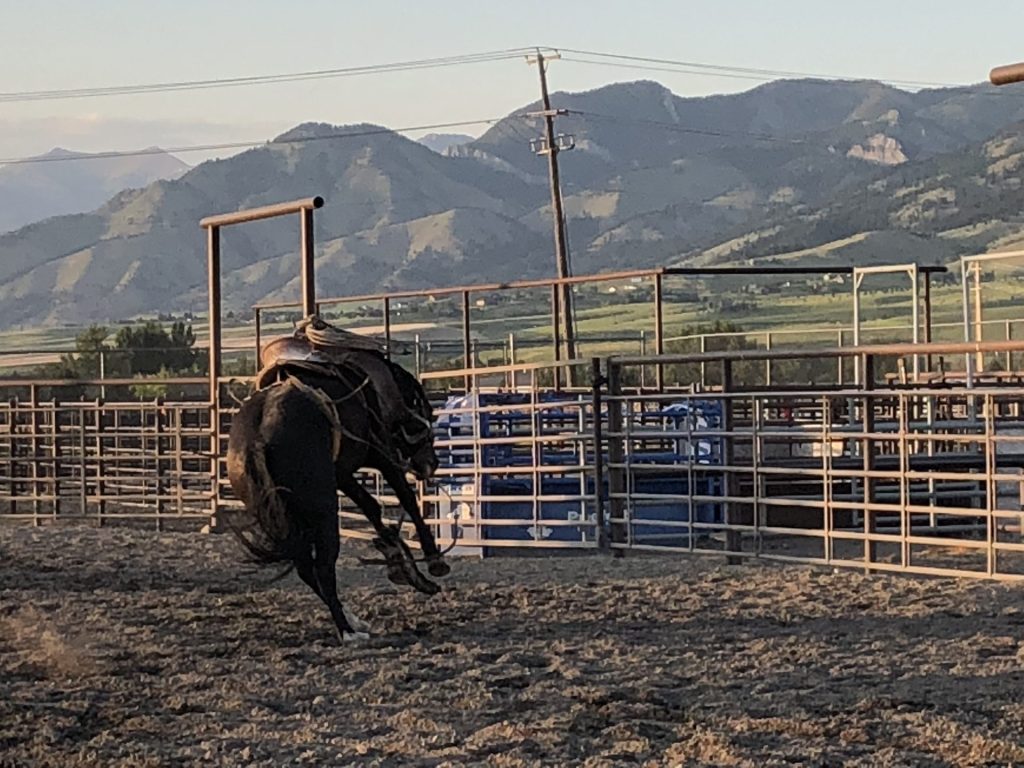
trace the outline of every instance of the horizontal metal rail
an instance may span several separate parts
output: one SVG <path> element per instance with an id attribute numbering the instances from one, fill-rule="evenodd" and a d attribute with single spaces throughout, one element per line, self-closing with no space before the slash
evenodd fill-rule
<path id="1" fill-rule="evenodd" d="M 319 209 L 324 205 L 324 199 L 318 196 L 287 202 L 248 209 L 241 211 L 210 216 L 201 219 L 200 224 L 201 228 L 221 227 L 299 213 L 303 211 Z"/>

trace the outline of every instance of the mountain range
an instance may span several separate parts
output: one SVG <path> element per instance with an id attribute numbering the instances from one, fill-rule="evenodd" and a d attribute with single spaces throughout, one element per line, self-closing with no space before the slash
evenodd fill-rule
<path id="1" fill-rule="evenodd" d="M 136 155 L 115 157 L 77 152 L 56 148 L 46 154 L 0 167 L 0 232 L 10 231 L 50 216 L 89 212 L 100 206 L 115 194 L 127 188 L 143 187 L 157 180 L 177 178 L 186 172 L 190 166 L 158 148 L 151 147 Z"/>
<path id="2" fill-rule="evenodd" d="M 573 269 L 577 273 L 665 264 L 748 264 L 759 260 L 822 264 L 920 260 L 927 264 L 1024 240 L 1021 217 L 1024 101 L 1017 94 L 984 86 L 909 92 L 875 82 L 786 80 L 731 95 L 683 99 L 655 82 L 618 83 L 583 93 L 553 93 L 553 105 L 568 112 L 557 124 L 575 146 L 560 156 Z M 546 162 L 529 147 L 543 126 L 521 115 L 533 105 L 522 106 L 472 142 L 443 140 L 435 149 L 372 126 L 304 123 L 266 144 L 227 159 L 204 162 L 180 176 L 118 193 L 94 211 L 52 218 L 0 236 L 0 325 L 100 321 L 200 306 L 205 302 L 205 243 L 197 221 L 207 215 L 320 194 L 327 202 L 316 218 L 318 294 L 324 296 L 551 275 L 554 269 Z M 290 224 L 272 220 L 226 229 L 223 240 L 224 295 L 227 306 L 241 311 L 256 301 L 298 299 L 297 231 Z"/>

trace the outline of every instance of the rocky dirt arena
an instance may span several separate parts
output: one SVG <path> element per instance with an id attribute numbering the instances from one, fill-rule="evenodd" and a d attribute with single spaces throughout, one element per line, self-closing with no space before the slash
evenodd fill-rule
<path id="1" fill-rule="evenodd" d="M 358 645 L 338 645 L 324 607 L 294 575 L 272 582 L 275 572 L 246 564 L 231 537 L 76 528 L 0 528 L 0 766 L 358 765 L 377 766 L 774 766 L 1024 766 L 1024 587 L 951 580 L 924 580 L 753 564 L 728 568 L 717 560 L 652 557 L 455 560 L 443 594 L 429 598 L 391 586 L 379 567 L 357 564 L 358 545 L 346 544 L 339 575 L 343 600 L 374 625 L 375 637 Z"/>

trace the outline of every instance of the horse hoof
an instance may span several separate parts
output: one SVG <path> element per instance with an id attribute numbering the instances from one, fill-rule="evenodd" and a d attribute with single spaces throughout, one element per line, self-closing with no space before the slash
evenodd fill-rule
<path id="1" fill-rule="evenodd" d="M 369 640 L 369 633 L 358 631 L 353 631 L 351 632 L 342 632 L 342 642 L 346 644 Z"/>
<path id="2" fill-rule="evenodd" d="M 432 596 L 437 594 L 441 591 L 441 587 L 437 584 L 425 578 L 420 578 L 413 586 L 420 592 L 427 595 Z"/>
<path id="3" fill-rule="evenodd" d="M 428 563 L 428 570 L 431 575 L 437 577 L 443 577 L 448 575 L 451 570 L 449 565 L 440 559 L 432 560 Z"/>
<path id="4" fill-rule="evenodd" d="M 390 582 L 397 585 L 404 586 L 409 585 L 409 579 L 406 573 L 400 568 L 393 567 L 388 569 L 387 577 Z"/>

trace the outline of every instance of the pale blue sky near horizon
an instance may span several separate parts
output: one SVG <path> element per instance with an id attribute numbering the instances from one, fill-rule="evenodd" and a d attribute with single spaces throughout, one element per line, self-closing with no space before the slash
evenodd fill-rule
<path id="1" fill-rule="evenodd" d="M 382 63 L 540 45 L 837 76 L 953 83 L 982 82 L 993 65 L 1024 60 L 1024 3 L 986 0 L 971 3 L 865 0 L 854 3 L 796 0 L 701 3 L 682 0 L 635 0 L 629 3 L 578 0 L 497 2 L 493 0 L 435 0 L 431 2 L 311 0 L 295 5 L 265 0 L 151 0 L 147 2 L 51 0 L 45 4 L 0 0 L 0 23 L 8 32 L 0 49 L 0 93 L 270 74 Z M 0 159 L 40 153 L 56 146 L 89 151 L 266 139 L 300 122 L 315 120 L 337 124 L 371 122 L 395 128 L 503 115 L 537 98 L 536 73 L 521 59 L 442 69 L 212 90 L 5 104 L 0 112 Z M 683 96 L 746 90 L 759 84 L 749 80 L 593 65 L 565 60 L 551 65 L 551 89 L 579 91 L 614 82 L 653 78 Z M 479 135 L 485 124 L 452 130 Z"/>

